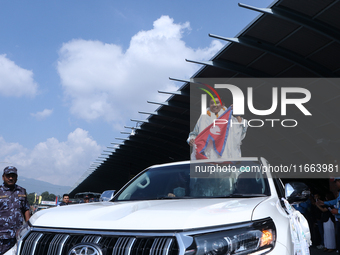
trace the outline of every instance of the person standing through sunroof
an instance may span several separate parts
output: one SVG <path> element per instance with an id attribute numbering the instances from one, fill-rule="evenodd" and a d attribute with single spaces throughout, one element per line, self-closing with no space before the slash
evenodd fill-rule
<path id="1" fill-rule="evenodd" d="M 193 131 L 189 133 L 189 137 L 187 140 L 188 144 L 194 148 L 191 155 L 191 159 L 198 159 L 207 158 L 211 159 L 226 158 L 237 158 L 241 157 L 241 147 L 242 141 L 245 137 L 248 125 L 247 126 L 247 121 L 240 116 L 236 116 L 232 115 L 233 106 L 232 105 L 228 108 L 217 97 L 210 100 L 206 114 L 200 116 L 195 126 Z"/>

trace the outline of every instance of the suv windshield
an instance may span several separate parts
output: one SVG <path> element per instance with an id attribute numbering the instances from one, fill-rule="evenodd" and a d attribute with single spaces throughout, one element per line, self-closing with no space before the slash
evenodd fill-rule
<path id="1" fill-rule="evenodd" d="M 199 162 L 155 167 L 148 169 L 143 172 L 119 193 L 115 201 L 142 200 L 169 199 L 215 198 L 238 197 L 246 197 L 265 196 L 270 195 L 269 187 L 265 173 L 260 172 L 261 166 L 259 162 L 249 161 L 237 162 Z"/>

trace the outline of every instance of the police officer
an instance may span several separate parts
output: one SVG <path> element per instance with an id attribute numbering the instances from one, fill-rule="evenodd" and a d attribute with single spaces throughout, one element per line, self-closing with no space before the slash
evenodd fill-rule
<path id="1" fill-rule="evenodd" d="M 20 186 L 16 185 L 18 175 L 17 174 L 17 169 L 12 166 L 7 166 L 4 170 L 2 175 L 3 183 L 0 187 L 0 254 L 4 253 L 16 244 L 16 234 L 17 230 L 21 227 L 24 222 L 29 220 L 30 216 L 29 206 L 27 198 L 26 190 Z"/>

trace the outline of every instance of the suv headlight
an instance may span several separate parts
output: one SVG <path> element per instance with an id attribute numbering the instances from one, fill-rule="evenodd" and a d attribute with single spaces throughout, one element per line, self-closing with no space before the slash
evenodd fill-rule
<path id="1" fill-rule="evenodd" d="M 259 254 L 263 254 L 273 249 L 276 239 L 276 231 L 274 223 L 271 219 L 267 219 L 258 221 L 247 224 L 244 226 L 236 226 L 230 229 L 196 235 L 192 236 L 196 245 L 189 246 L 185 254 L 206 255 L 218 255 L 241 254 L 249 254 L 254 253 Z M 197 248 L 193 250 L 193 246 Z"/>

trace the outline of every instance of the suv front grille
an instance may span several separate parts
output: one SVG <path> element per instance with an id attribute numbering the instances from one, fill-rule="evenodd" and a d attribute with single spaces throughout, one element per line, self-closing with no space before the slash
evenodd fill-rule
<path id="1" fill-rule="evenodd" d="M 72 248 L 74 246 L 81 243 L 90 243 L 98 245 L 103 252 L 103 255 L 179 255 L 179 250 L 175 237 L 161 237 L 145 236 L 141 237 L 137 236 L 123 236 L 99 235 L 81 234 L 63 233 L 41 232 L 33 231 L 21 242 L 19 255 L 68 255 L 68 253 Z"/>

